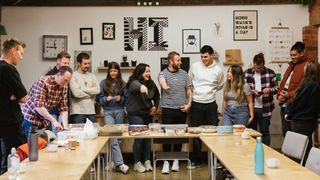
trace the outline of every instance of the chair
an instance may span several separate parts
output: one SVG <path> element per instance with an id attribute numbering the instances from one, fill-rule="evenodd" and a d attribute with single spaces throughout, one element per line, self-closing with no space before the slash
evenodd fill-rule
<path id="1" fill-rule="evenodd" d="M 307 168 L 319 175 L 320 175 L 320 149 L 313 147 L 312 147 L 308 156 L 305 166 Z"/>
<path id="2" fill-rule="evenodd" d="M 283 154 L 292 158 L 300 160 L 300 164 L 302 165 L 306 150 L 308 143 L 308 137 L 305 135 L 297 133 L 291 131 L 287 131 L 286 135 L 285 136 L 281 151 L 282 151 Z"/>
<path id="3" fill-rule="evenodd" d="M 155 180 L 156 178 L 156 165 L 157 161 L 174 160 L 184 160 L 188 162 L 188 167 L 192 166 L 191 165 L 191 161 L 189 158 L 189 147 L 188 145 L 187 152 L 156 152 L 155 149 L 154 144 L 171 144 L 172 147 L 174 143 L 175 144 L 186 144 L 186 143 L 190 144 L 189 139 L 178 139 L 174 138 L 172 139 L 157 139 L 153 140 L 152 138 L 153 159 L 153 179 Z M 176 127 L 174 126 L 181 127 L 186 127 L 188 126 L 184 124 L 174 125 L 170 125 L 172 124 L 168 125 L 162 125 L 162 127 Z M 191 172 L 191 168 L 188 168 L 188 179 L 191 180 L 192 178 Z"/>

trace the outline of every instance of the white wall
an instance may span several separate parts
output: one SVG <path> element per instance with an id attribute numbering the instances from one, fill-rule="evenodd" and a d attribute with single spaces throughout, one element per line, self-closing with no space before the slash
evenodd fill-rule
<path id="1" fill-rule="evenodd" d="M 300 5 L 271 5 L 255 6 L 197 6 L 175 7 L 67 7 L 2 7 L 2 23 L 7 29 L 8 35 L 0 37 L 3 40 L 10 37 L 16 37 L 26 42 L 27 46 L 24 58 L 17 67 L 27 88 L 28 88 L 42 75 L 47 72 L 49 68 L 54 66 L 55 61 L 45 61 L 41 59 L 42 46 L 41 41 L 42 35 L 68 35 L 68 52 L 73 56 L 74 50 L 92 50 L 92 61 L 93 71 L 101 81 L 106 75 L 106 72 L 98 73 L 96 68 L 106 59 L 121 62 L 122 54 L 127 54 L 129 60 L 133 59 L 150 64 L 152 72 L 152 78 L 155 79 L 160 70 L 160 57 L 165 57 L 169 51 L 173 50 L 180 52 L 182 51 L 182 29 L 201 29 L 201 45 L 210 44 L 220 55 L 220 62 L 224 62 L 224 49 L 241 49 L 245 70 L 249 65 L 254 55 L 261 51 L 266 53 L 267 45 L 267 32 L 271 26 L 276 26 L 280 18 L 284 26 L 290 26 L 293 30 L 293 42 L 302 40 L 302 27 L 308 25 L 308 9 Z M 123 32 L 123 17 L 142 17 L 168 17 L 169 23 L 168 28 L 164 28 L 164 39 L 168 41 L 169 49 L 168 51 L 124 51 Z M 233 10 L 258 10 L 258 41 L 233 41 Z M 101 31 L 103 22 L 116 22 L 116 40 L 102 40 L 102 36 Z M 94 35 L 94 45 L 80 45 L 79 30 L 82 27 L 92 27 Z M 219 37 L 214 36 L 214 22 L 219 22 L 222 24 L 223 36 Z M 266 64 L 277 72 L 283 72 L 287 66 L 284 64 L 280 70 L 277 64 Z M 181 54 L 190 58 L 191 62 L 199 61 L 199 54 Z M 222 92 L 218 92 L 218 102 L 220 106 Z M 279 111 L 277 108 L 274 118 L 279 120 Z M 124 77 L 127 78 L 129 74 L 125 72 Z"/>

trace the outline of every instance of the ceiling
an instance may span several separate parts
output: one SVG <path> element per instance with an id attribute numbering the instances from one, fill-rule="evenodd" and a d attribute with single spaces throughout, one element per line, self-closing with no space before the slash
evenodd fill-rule
<path id="1" fill-rule="evenodd" d="M 281 4 L 294 4 L 294 0 L 236 0 L 238 1 L 232 0 L 0 0 L 0 6 L 137 6 L 138 2 L 140 2 L 140 6 L 147 6 L 151 3 L 150 5 L 154 5 L 158 4 L 160 6 L 173 6 L 210 5 L 258 5 Z"/>

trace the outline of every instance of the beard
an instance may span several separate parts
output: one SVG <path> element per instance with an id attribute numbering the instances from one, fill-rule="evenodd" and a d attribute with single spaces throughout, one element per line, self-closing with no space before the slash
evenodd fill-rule
<path id="1" fill-rule="evenodd" d="M 174 64 L 173 63 L 172 68 L 176 71 L 178 71 L 180 69 L 180 65 Z"/>

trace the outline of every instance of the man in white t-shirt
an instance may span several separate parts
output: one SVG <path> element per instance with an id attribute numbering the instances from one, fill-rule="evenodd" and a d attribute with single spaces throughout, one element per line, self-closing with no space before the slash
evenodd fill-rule
<path id="1" fill-rule="evenodd" d="M 215 59 L 215 54 L 213 48 L 210 46 L 206 45 L 201 48 L 201 61 L 196 62 L 191 65 L 189 72 L 189 76 L 192 83 L 192 88 L 193 92 L 191 108 L 190 110 L 191 116 L 191 126 L 196 127 L 202 125 L 218 125 L 218 107 L 216 101 L 216 92 L 222 89 L 224 84 L 223 77 L 223 73 L 221 67 L 217 63 Z M 202 155 L 201 148 L 202 143 L 199 138 L 193 140 L 193 154 L 191 158 L 193 167 L 198 167 L 201 163 Z"/>

